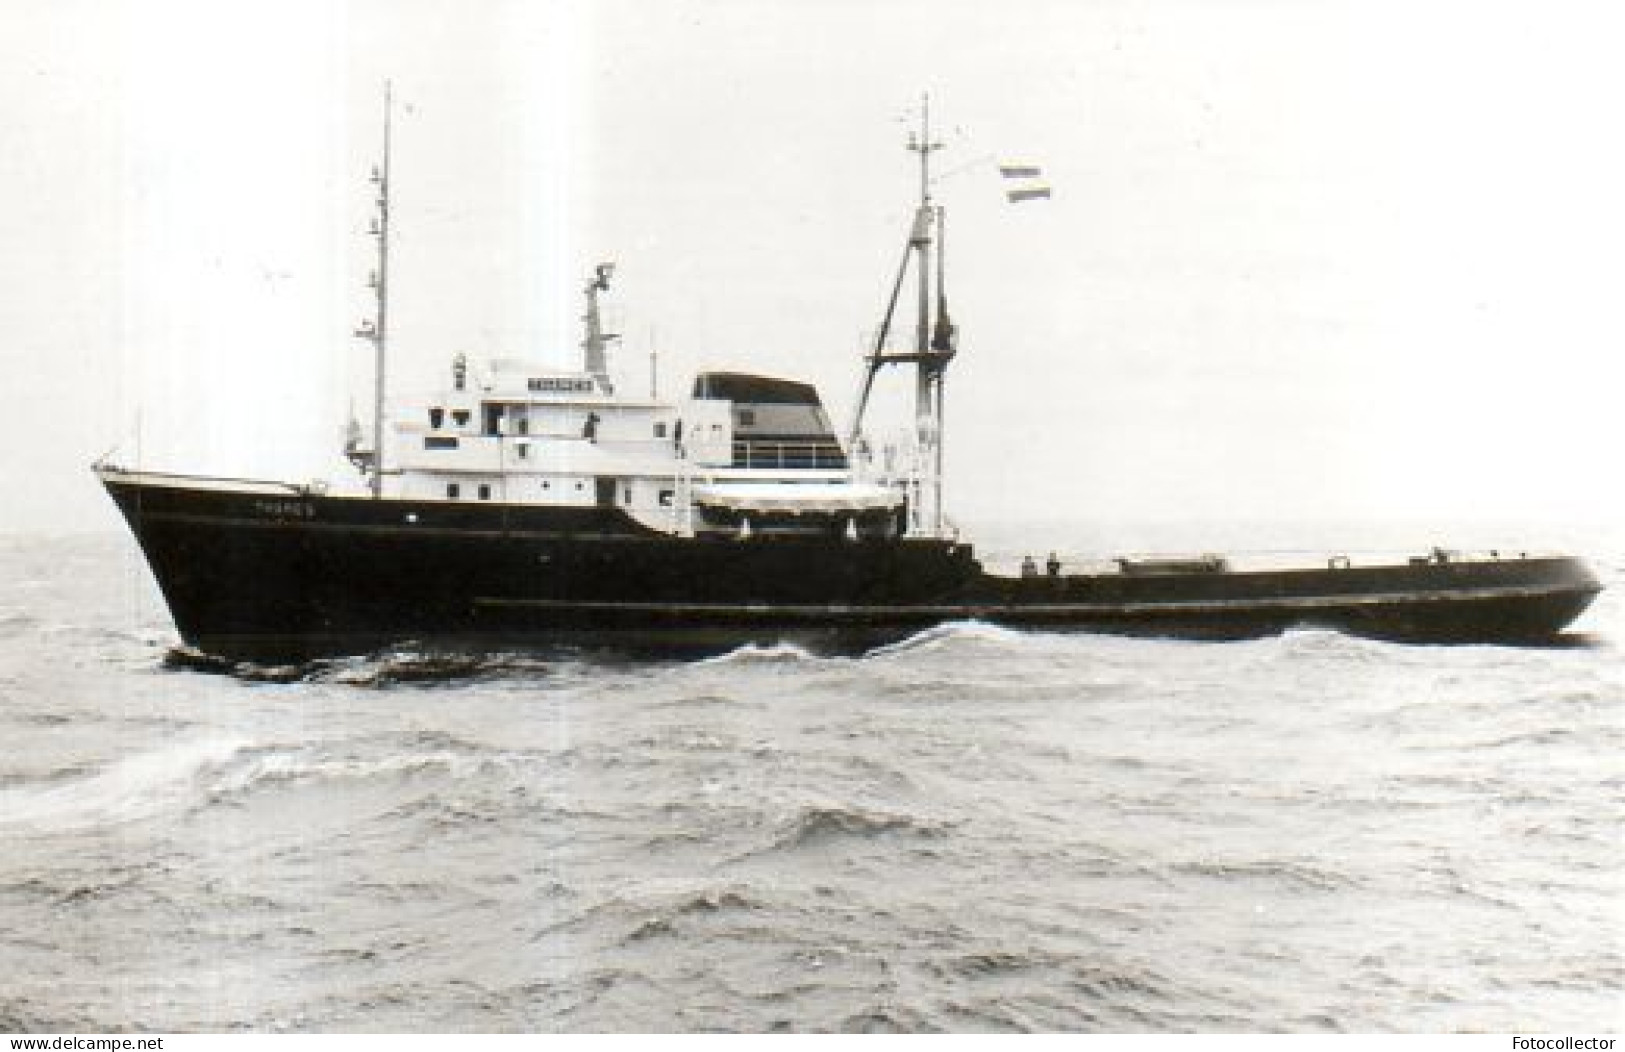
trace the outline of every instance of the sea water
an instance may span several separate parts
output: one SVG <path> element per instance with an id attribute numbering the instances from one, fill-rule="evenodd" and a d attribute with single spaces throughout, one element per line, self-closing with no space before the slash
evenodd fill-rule
<path id="1" fill-rule="evenodd" d="M 744 648 L 709 660 L 649 662 L 565 652 L 454 658 L 410 652 L 222 674 L 165 661 L 174 631 L 127 537 L 0 540 L 0 1031 L 1205 1030 L 1604 1031 L 1625 1025 L 1621 827 L 1625 733 L 1625 561 L 1591 551 L 1610 590 L 1580 623 L 1576 645 L 1544 649 L 1398 646 L 1314 630 L 1226 645 L 1010 631 L 975 623 L 946 625 L 864 657 L 822 657 L 787 646 Z"/>

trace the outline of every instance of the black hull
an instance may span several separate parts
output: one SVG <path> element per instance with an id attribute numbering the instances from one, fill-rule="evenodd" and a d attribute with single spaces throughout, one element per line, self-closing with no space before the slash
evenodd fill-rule
<path id="1" fill-rule="evenodd" d="M 822 649 L 863 650 L 944 622 L 973 619 L 1010 626 L 1210 639 L 1250 638 L 1308 625 L 1400 642 L 1548 643 L 1585 609 L 1601 586 L 1582 562 L 1565 557 L 1436 562 L 1358 568 L 1233 572 L 1115 573 L 1017 579 L 985 574 L 968 546 L 945 541 L 820 538 L 679 538 L 647 530 L 614 508 L 568 508 L 329 497 L 266 485 L 231 487 L 105 471 L 104 481 L 144 550 L 183 639 L 203 652 L 269 662 L 358 653 L 402 643 L 457 648 L 613 647 L 630 651 L 715 651 L 748 642 L 794 641 Z"/>

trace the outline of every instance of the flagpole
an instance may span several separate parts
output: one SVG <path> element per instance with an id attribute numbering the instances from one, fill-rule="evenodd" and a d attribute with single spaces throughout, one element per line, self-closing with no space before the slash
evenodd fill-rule
<path id="1" fill-rule="evenodd" d="M 922 99 L 920 140 L 918 146 L 920 157 L 920 202 L 916 217 L 914 240 L 919 257 L 919 286 L 916 352 L 923 355 L 928 351 L 929 337 L 929 298 L 930 278 L 929 255 L 930 236 L 929 155 L 933 148 L 929 136 L 929 94 L 924 94 Z"/>

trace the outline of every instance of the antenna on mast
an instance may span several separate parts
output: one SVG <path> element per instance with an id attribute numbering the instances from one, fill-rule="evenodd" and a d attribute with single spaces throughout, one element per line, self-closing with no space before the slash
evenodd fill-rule
<path id="1" fill-rule="evenodd" d="M 384 86 L 383 136 L 381 162 L 372 168 L 370 180 L 377 188 L 376 215 L 369 225 L 368 234 L 377 238 L 377 268 L 369 275 L 368 284 L 375 294 L 375 313 L 373 319 L 364 319 L 355 331 L 355 336 L 373 342 L 375 352 L 374 377 L 373 449 L 367 465 L 370 471 L 369 488 L 373 500 L 381 498 L 384 469 L 384 410 L 386 389 L 388 280 L 390 208 L 390 178 L 392 111 L 392 83 L 386 79 Z M 347 443 L 354 459 L 353 441 Z"/>
<path id="2" fill-rule="evenodd" d="M 658 397 L 658 347 L 657 330 L 652 324 L 649 331 L 649 361 L 650 375 L 649 379 L 650 399 L 655 401 Z"/>

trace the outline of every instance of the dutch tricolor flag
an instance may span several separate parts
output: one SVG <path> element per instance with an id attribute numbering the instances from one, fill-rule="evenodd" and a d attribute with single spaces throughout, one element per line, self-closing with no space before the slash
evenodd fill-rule
<path id="1" fill-rule="evenodd" d="M 1042 181 L 1042 172 L 1039 165 L 1008 163 L 999 165 L 1000 176 L 1007 181 L 1006 195 L 1009 202 L 1014 203 L 1037 199 L 1048 199 L 1051 195 L 1051 189 L 1048 184 Z"/>

